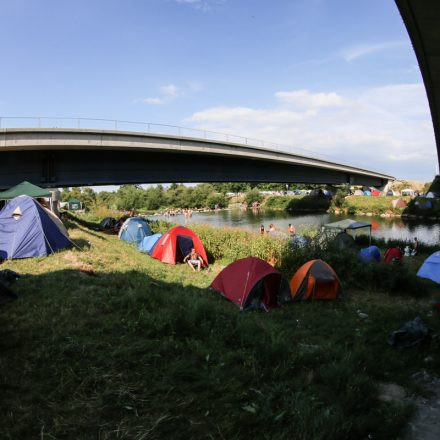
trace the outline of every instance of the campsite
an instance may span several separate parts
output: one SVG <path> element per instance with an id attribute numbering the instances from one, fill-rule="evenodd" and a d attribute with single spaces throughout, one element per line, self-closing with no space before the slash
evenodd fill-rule
<path id="1" fill-rule="evenodd" d="M 21 274 L 12 286 L 19 299 L 0 306 L 2 332 L 0 367 L 5 438 L 174 438 L 290 438 L 337 439 L 369 438 L 387 439 L 400 437 L 414 411 L 413 396 L 422 395 L 429 400 L 429 393 L 412 378 L 421 371 L 434 376 L 440 367 L 438 342 L 426 340 L 415 348 L 401 349 L 389 346 L 387 336 L 417 316 L 438 333 L 439 317 L 433 306 L 438 291 L 434 282 L 414 276 L 421 265 L 435 249 L 422 245 L 419 256 L 404 259 L 401 263 L 366 263 L 338 242 L 337 250 L 316 239 L 304 244 L 286 244 L 286 239 L 234 229 L 194 225 L 190 235 L 194 245 L 199 238 L 209 265 L 198 274 L 167 257 L 178 254 L 179 238 L 186 230 L 163 221 L 147 221 L 152 235 L 125 240 L 100 230 L 99 223 L 84 215 L 69 214 L 65 221 L 72 245 L 48 256 L 7 260 L 0 267 Z M 236 263 L 251 256 L 255 259 L 242 266 L 259 268 L 247 292 L 251 311 L 209 286 L 225 271 L 232 270 L 238 286 L 248 277 Z M 269 300 L 264 308 L 251 298 L 262 298 L 275 279 L 281 300 L 287 283 L 297 286 L 298 301 Z M 324 267 L 333 286 L 332 299 L 314 300 L 310 292 Z M 389 383 L 403 388 L 407 397 L 397 400 L 382 399 L 380 390 Z M 370 246 L 368 235 L 355 240 L 359 249 Z M 161 240 L 165 243 L 156 258 L 151 257 Z M 318 259 L 326 262 L 314 268 L 306 262 Z M 137 221 L 132 235 L 145 227 Z M 385 243 L 374 242 L 384 255 Z M 293 280 L 298 268 L 303 281 Z M 227 275 L 225 288 L 234 284 Z M 156 233 L 153 245 L 145 242 Z"/>

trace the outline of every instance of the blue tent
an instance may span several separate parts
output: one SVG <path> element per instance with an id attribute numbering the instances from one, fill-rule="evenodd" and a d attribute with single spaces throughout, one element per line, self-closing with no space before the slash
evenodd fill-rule
<path id="1" fill-rule="evenodd" d="M 372 262 L 380 262 L 381 258 L 380 250 L 379 250 L 377 246 L 369 246 L 369 247 L 361 249 L 359 252 L 359 257 L 362 261 L 367 263 Z"/>
<path id="2" fill-rule="evenodd" d="M 138 248 L 141 252 L 145 252 L 149 254 L 153 251 L 158 241 L 162 236 L 162 234 L 158 233 L 145 237 L 140 243 Z"/>
<path id="3" fill-rule="evenodd" d="M 437 251 L 428 257 L 424 262 L 417 273 L 417 276 L 429 279 L 437 283 L 440 283 L 440 251 Z"/>
<path id="4" fill-rule="evenodd" d="M 11 200 L 0 212 L 0 256 L 10 259 L 42 256 L 46 256 L 58 250 L 68 247 L 71 243 L 67 235 L 50 217 L 50 216 L 40 204 L 29 196 L 19 196 Z"/>
<path id="5" fill-rule="evenodd" d="M 147 236 L 153 235 L 148 224 L 144 219 L 135 217 L 127 219 L 123 224 L 119 232 L 119 238 L 125 241 L 138 244 Z"/>

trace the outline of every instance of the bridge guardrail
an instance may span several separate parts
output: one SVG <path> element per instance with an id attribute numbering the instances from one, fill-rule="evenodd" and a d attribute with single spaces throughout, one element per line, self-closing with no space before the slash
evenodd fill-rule
<path id="1" fill-rule="evenodd" d="M 345 165 L 354 167 L 363 168 L 363 166 L 346 162 L 341 162 L 340 160 L 327 155 L 317 153 L 306 149 L 275 143 L 253 138 L 213 131 L 172 125 L 147 122 L 91 118 L 51 117 L 26 116 L 22 117 L 8 116 L 0 116 L 0 128 L 48 128 L 121 130 L 133 131 L 151 134 L 170 135 L 177 136 L 202 138 L 210 141 L 229 142 L 251 147 L 259 148 L 270 149 L 306 157 L 333 162 L 338 162 Z"/>

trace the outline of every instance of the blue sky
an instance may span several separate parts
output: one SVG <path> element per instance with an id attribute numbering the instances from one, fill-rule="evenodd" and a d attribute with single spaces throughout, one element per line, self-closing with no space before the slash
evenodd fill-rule
<path id="1" fill-rule="evenodd" d="M 427 100 L 420 73 L 407 33 L 394 2 L 390 0 L 279 0 L 270 2 L 259 0 L 82 0 L 70 1 L 0 0 L 2 23 L 0 34 L 3 67 L 0 71 L 0 116 L 50 116 L 104 118 L 178 125 L 218 131 L 280 143 L 294 149 L 303 148 L 402 178 L 429 181 L 436 172 L 436 157 L 433 131 Z"/>

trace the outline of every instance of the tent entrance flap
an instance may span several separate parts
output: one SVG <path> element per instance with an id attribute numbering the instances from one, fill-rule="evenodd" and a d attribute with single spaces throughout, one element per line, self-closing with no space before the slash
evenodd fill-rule
<path id="1" fill-rule="evenodd" d="M 176 260 L 183 260 L 183 258 L 189 254 L 194 246 L 192 238 L 188 236 L 178 235 L 177 236 L 177 249 L 178 251 L 176 256 Z"/>

